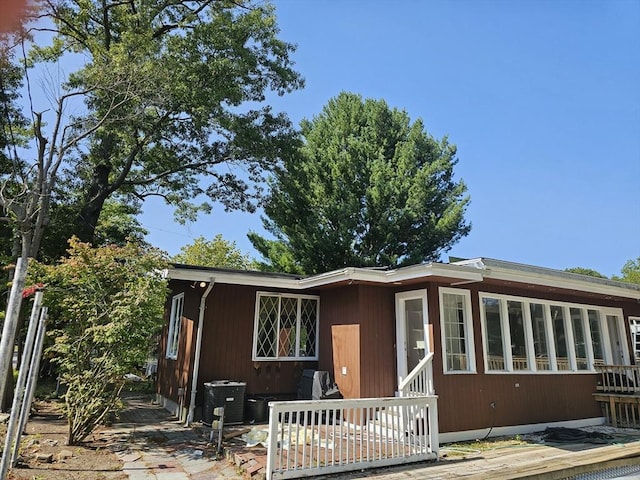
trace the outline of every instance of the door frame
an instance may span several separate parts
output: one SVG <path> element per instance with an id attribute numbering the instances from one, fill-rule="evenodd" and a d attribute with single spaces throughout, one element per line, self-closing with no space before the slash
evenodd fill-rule
<path id="1" fill-rule="evenodd" d="M 398 379 L 398 384 L 408 375 L 407 366 L 406 320 L 405 315 L 404 302 L 408 300 L 418 299 L 422 299 L 423 331 L 424 331 L 425 355 L 430 352 L 428 305 L 427 289 L 417 290 L 399 292 L 395 294 L 396 328 L 397 375 Z"/>

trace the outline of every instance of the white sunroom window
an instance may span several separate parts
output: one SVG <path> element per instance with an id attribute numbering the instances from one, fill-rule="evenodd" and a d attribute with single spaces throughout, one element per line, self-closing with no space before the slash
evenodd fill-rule
<path id="1" fill-rule="evenodd" d="M 544 371 L 571 372 L 593 372 L 596 365 L 601 365 L 613 358 L 612 346 L 614 342 L 610 340 L 611 328 L 616 333 L 620 327 L 618 320 L 621 316 L 613 313 L 619 310 L 606 307 L 599 307 L 487 293 L 480 293 L 480 301 L 486 372 L 527 372 Z M 624 350 L 618 356 L 624 357 Z"/>
<path id="2" fill-rule="evenodd" d="M 168 337 L 166 353 L 166 358 L 177 359 L 181 321 L 183 312 L 184 298 L 184 292 L 173 297 L 170 315 Z"/>
<path id="3" fill-rule="evenodd" d="M 257 296 L 254 326 L 253 360 L 318 360 L 318 345 L 319 297 L 312 296 L 258 292 Z"/>
<path id="4" fill-rule="evenodd" d="M 636 365 L 640 364 L 640 317 L 630 317 L 629 318 L 631 341 L 633 348 L 636 364 Z"/>
<path id="5" fill-rule="evenodd" d="M 475 372 L 474 340 L 473 335 L 470 294 L 469 290 L 464 290 L 440 287 L 439 291 L 440 299 L 440 309 L 443 362 L 445 372 Z"/>

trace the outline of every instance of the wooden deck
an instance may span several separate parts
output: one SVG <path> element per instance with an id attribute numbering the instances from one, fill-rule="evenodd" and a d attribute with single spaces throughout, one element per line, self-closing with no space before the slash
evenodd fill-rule
<path id="1" fill-rule="evenodd" d="M 513 480 L 517 479 L 554 480 L 563 479 L 584 473 L 617 467 L 640 464 L 640 431 L 638 441 L 608 445 L 578 444 L 535 444 L 519 447 L 501 448 L 490 450 L 474 455 L 469 455 L 464 458 L 446 457 L 435 463 L 425 463 L 360 472 L 352 472 L 347 475 L 331 475 L 331 479 L 359 478 L 393 480 L 423 479 L 440 480 L 458 479 L 471 480 Z"/>

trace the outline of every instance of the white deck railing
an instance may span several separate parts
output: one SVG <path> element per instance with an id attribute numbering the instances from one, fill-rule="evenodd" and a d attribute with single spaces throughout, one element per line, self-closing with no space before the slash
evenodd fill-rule
<path id="1" fill-rule="evenodd" d="M 342 400 L 331 400 L 270 402 L 269 431 L 267 462 L 267 480 L 297 478 L 343 472 L 428 460 L 437 460 L 439 446 L 438 433 L 437 396 L 427 396 Z"/>
<path id="2" fill-rule="evenodd" d="M 432 368 L 433 352 L 429 352 L 418 364 L 398 385 L 398 390 L 401 396 L 433 395 L 435 392 L 433 382 L 433 373 Z"/>

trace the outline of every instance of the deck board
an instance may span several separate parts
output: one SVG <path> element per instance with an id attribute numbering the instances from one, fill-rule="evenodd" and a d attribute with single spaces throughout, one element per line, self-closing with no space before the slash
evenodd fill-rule
<path id="1" fill-rule="evenodd" d="M 348 475 L 339 475 L 329 477 L 338 479 L 357 478 L 382 478 L 386 480 L 415 479 L 445 480 L 454 479 L 477 480 L 512 480 L 517 479 L 556 480 L 583 473 L 601 469 L 640 463 L 640 431 L 637 441 L 621 444 L 604 445 L 584 444 L 544 444 L 488 450 L 476 455 L 471 455 L 463 459 L 457 458 L 445 458 L 436 463 L 422 463 L 404 466 L 386 468 L 365 472 L 352 472 Z"/>

